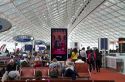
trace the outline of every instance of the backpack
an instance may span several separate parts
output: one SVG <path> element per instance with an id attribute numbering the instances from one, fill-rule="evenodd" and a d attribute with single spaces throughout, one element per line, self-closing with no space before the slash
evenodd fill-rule
<path id="1" fill-rule="evenodd" d="M 52 68 L 49 73 L 49 76 L 52 78 L 58 78 L 58 72 L 57 68 Z"/>
<path id="2" fill-rule="evenodd" d="M 94 51 L 92 54 L 91 52 L 90 61 L 94 61 L 95 60 L 94 57 Z"/>

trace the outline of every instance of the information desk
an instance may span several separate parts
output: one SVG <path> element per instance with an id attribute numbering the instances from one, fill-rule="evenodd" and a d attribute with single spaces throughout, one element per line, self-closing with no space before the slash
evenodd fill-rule
<path id="1" fill-rule="evenodd" d="M 122 73 L 125 74 L 125 56 L 106 56 L 106 64 L 108 68 L 111 68 L 117 70 L 117 71 Z"/>

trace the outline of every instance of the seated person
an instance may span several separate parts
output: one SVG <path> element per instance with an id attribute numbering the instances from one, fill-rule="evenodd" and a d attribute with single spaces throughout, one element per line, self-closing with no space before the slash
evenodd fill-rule
<path id="1" fill-rule="evenodd" d="M 19 71 L 10 71 L 8 74 L 8 79 L 11 80 L 18 80 L 20 77 Z"/>
<path id="2" fill-rule="evenodd" d="M 42 56 L 42 64 L 43 66 L 47 66 L 48 62 L 49 64 L 49 59 L 48 54 L 44 54 L 46 55 Z"/>
<path id="3" fill-rule="evenodd" d="M 74 80 L 75 80 L 77 75 L 78 76 L 79 76 L 75 70 L 73 62 L 67 62 L 67 65 L 64 72 L 64 76 L 67 77 L 71 77 L 73 81 Z"/>
<path id="4" fill-rule="evenodd" d="M 61 65 L 57 60 L 55 57 L 52 61 L 52 62 L 49 66 L 49 68 L 53 68 L 57 67 L 60 68 L 61 66 Z"/>
<path id="5" fill-rule="evenodd" d="M 6 68 L 6 70 L 9 74 L 10 71 L 12 71 L 16 70 L 16 64 L 14 60 L 12 59 L 11 59 L 8 64 Z"/>
<path id="6" fill-rule="evenodd" d="M 18 76 L 19 76 L 19 72 L 17 71 L 17 67 L 15 61 L 12 59 L 11 59 L 8 64 L 6 68 L 6 72 L 3 74 L 1 81 L 3 82 L 9 78 L 9 76 L 11 76 L 15 79 L 13 76 L 13 73 L 15 77 Z"/>
<path id="7" fill-rule="evenodd" d="M 55 68 L 51 68 L 49 71 L 49 76 L 52 78 L 57 78 L 59 74 L 58 69 L 57 67 L 53 67 Z"/>
<path id="8" fill-rule="evenodd" d="M 61 72 L 61 65 L 57 60 L 55 57 L 52 61 L 52 62 L 49 66 L 50 72 L 54 70 L 55 71 L 56 70 L 60 76 Z"/>
<path id="9" fill-rule="evenodd" d="M 8 79 L 8 72 L 6 70 L 5 73 L 3 75 L 1 79 L 1 82 L 3 82 Z"/>
<path id="10" fill-rule="evenodd" d="M 38 54 L 35 58 L 34 63 L 34 67 L 41 67 L 41 58 Z"/>

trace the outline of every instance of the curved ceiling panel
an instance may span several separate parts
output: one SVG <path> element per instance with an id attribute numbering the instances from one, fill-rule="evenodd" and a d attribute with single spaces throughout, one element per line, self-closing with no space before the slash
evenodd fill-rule
<path id="1" fill-rule="evenodd" d="M 14 41 L 13 38 L 16 35 L 29 35 L 33 36 L 35 40 L 42 40 L 46 42 L 50 42 L 51 30 L 51 28 L 66 28 L 68 29 L 69 37 L 68 36 L 69 41 L 80 42 L 84 43 L 86 45 L 97 45 L 98 41 L 98 38 L 103 37 L 107 37 L 111 41 L 117 40 L 120 37 L 124 37 L 125 33 L 125 1 L 123 0 L 4 0 L 8 2 L 2 2 L 5 4 L 0 5 L 0 17 L 6 19 L 12 23 L 12 27 L 10 30 L 0 33 L 0 40 L 3 41 Z"/>

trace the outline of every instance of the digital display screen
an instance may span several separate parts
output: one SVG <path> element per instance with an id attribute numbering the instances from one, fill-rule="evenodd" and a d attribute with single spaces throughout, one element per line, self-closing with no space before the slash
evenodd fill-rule
<path id="1" fill-rule="evenodd" d="M 67 29 L 63 28 L 52 28 L 51 31 L 51 59 L 55 58 L 59 61 L 65 61 L 67 58 Z"/>
<path id="2" fill-rule="evenodd" d="M 25 51 L 32 51 L 32 47 L 33 49 L 32 45 L 25 45 Z"/>
<path id="3" fill-rule="evenodd" d="M 101 38 L 101 50 L 106 49 L 104 50 L 108 50 L 108 38 Z"/>

